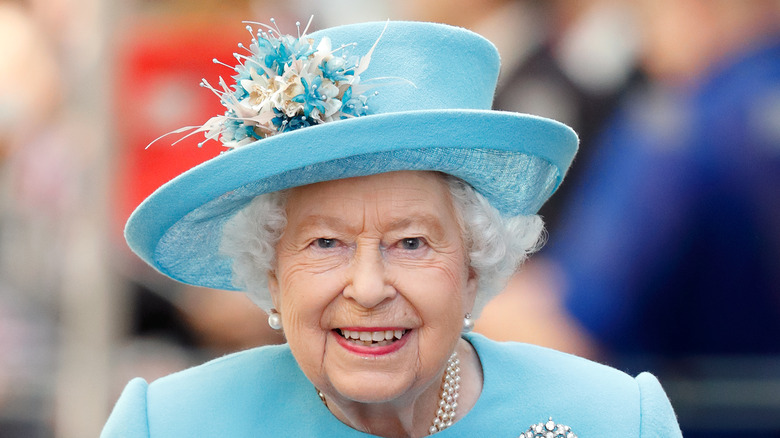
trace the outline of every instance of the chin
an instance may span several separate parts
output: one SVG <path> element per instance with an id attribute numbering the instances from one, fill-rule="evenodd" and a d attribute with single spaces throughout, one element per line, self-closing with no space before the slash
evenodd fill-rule
<path id="1" fill-rule="evenodd" d="M 413 382 L 406 376 L 397 376 L 384 374 L 360 372 L 343 378 L 330 379 L 333 390 L 343 398 L 359 403 L 372 404 L 389 402 L 403 397 L 413 387 Z"/>

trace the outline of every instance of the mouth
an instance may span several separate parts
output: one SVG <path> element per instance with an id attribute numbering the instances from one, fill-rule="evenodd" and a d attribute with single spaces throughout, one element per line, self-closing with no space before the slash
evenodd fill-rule
<path id="1" fill-rule="evenodd" d="M 333 329 L 335 333 L 349 343 L 357 346 L 368 347 L 379 347 L 388 346 L 404 338 L 410 331 L 409 329 L 390 328 L 382 330 L 362 330 L 341 328 Z"/>

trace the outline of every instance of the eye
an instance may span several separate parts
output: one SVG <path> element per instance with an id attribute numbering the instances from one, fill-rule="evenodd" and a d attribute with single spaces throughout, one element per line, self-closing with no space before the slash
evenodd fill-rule
<path id="1" fill-rule="evenodd" d="M 408 250 L 416 250 L 423 246 L 423 240 L 418 237 L 414 237 L 410 238 L 405 238 L 399 241 L 399 245 L 401 249 Z"/>
<path id="2" fill-rule="evenodd" d="M 317 238 L 313 243 L 316 247 L 324 249 L 333 248 L 337 246 L 338 242 L 338 240 L 330 238 Z"/>

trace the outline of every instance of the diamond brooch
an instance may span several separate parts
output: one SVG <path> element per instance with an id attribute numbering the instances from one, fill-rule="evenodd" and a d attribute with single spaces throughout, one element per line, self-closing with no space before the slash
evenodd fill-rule
<path id="1" fill-rule="evenodd" d="M 577 438 L 577 435 L 573 433 L 570 427 L 560 424 L 556 424 L 550 416 L 548 422 L 543 422 L 530 426 L 528 430 L 520 435 L 518 438 Z"/>

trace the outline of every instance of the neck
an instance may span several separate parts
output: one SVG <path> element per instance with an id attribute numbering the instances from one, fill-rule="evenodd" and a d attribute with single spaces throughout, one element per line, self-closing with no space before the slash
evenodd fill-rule
<path id="1" fill-rule="evenodd" d="M 420 437 L 427 436 L 433 420 L 438 409 L 439 397 L 444 367 L 437 378 L 427 384 L 421 392 L 407 395 L 384 403 L 360 403 L 335 397 L 326 397 L 326 406 L 339 420 L 355 429 L 378 436 L 390 438 L 401 437 Z M 456 420 L 463 417 L 474 405 L 480 394 L 482 385 L 482 375 L 478 357 L 469 343 L 461 339 L 456 348 L 460 360 L 461 388 Z"/>
<path id="2" fill-rule="evenodd" d="M 352 403 L 337 402 L 333 399 L 328 399 L 326 403 L 329 409 L 339 420 L 353 428 L 373 435 L 390 438 L 419 437 L 427 435 L 428 424 L 433 417 L 438 400 L 435 391 L 432 396 L 426 391 L 413 402 L 400 401 L 396 400 L 392 402 L 378 404 Z"/>

